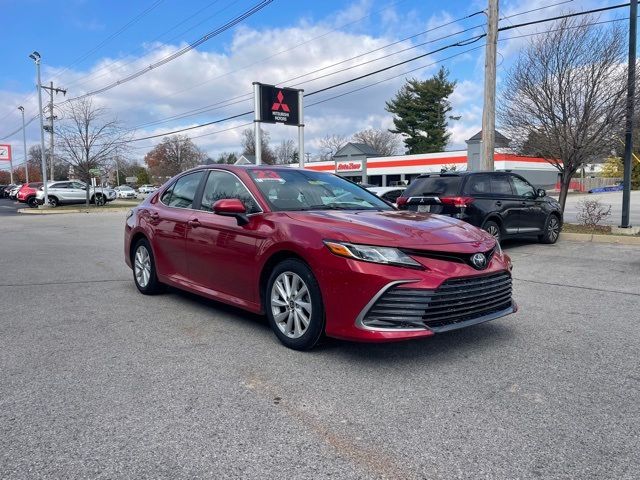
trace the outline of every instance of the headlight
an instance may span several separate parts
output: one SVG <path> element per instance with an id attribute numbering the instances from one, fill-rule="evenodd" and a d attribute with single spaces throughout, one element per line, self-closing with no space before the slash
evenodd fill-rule
<path id="1" fill-rule="evenodd" d="M 324 243 L 331 252 L 337 255 L 353 259 L 375 263 L 403 266 L 415 268 L 424 268 L 422 265 L 398 249 L 390 247 L 372 246 L 330 241 L 324 241 Z"/>

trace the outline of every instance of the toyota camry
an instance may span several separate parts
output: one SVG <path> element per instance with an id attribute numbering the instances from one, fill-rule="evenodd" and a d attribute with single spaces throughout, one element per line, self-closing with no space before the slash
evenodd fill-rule
<path id="1" fill-rule="evenodd" d="M 491 235 L 458 219 L 426 213 L 399 211 L 360 186 L 332 174 L 288 167 L 206 166 L 177 175 L 128 213 L 125 229 L 125 262 L 132 268 L 135 285 L 142 294 L 156 294 L 169 285 L 266 316 L 277 338 L 288 347 L 302 350 L 312 348 L 323 335 L 342 339 L 377 342 L 425 337 L 502 317 L 517 310 L 512 298 L 511 261 Z"/>

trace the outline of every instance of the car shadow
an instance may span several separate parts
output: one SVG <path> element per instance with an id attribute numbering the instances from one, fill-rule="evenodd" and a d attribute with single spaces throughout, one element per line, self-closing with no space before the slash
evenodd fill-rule
<path id="1" fill-rule="evenodd" d="M 354 361 L 362 365 L 373 364 L 379 365 L 380 360 L 409 361 L 418 359 L 434 363 L 450 361 L 451 356 L 476 357 L 482 350 L 499 348 L 503 344 L 508 344 L 516 335 L 511 315 L 505 318 L 425 338 L 385 343 L 367 343 L 348 341 L 324 337 L 314 349 L 303 354 L 334 357 L 338 359 Z M 228 317 L 223 321 L 238 322 L 257 335 L 264 335 L 273 339 L 273 345 L 279 348 L 287 348 L 280 344 L 271 330 L 266 315 L 260 315 L 188 292 L 173 288 L 169 288 L 168 292 L 188 301 L 199 305 L 215 314 L 222 314 Z"/>

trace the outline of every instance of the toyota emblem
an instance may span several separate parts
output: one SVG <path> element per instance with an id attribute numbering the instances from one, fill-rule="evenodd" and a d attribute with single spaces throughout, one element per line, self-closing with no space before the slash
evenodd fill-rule
<path id="1" fill-rule="evenodd" d="M 477 253 L 471 256 L 471 262 L 474 268 L 481 270 L 487 267 L 487 257 L 482 253 Z"/>

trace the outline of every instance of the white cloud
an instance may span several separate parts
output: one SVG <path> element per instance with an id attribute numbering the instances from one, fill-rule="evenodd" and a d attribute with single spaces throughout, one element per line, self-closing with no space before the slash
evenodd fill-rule
<path id="1" fill-rule="evenodd" d="M 230 106 L 214 105 L 251 92 L 252 81 L 280 84 L 286 80 L 330 65 L 395 41 L 404 35 L 389 29 L 378 35 L 351 28 L 329 32 L 337 26 L 362 17 L 371 12 L 371 1 L 359 1 L 338 14 L 314 23 L 306 20 L 285 28 L 251 28 L 244 26 L 236 29 L 226 48 L 218 51 L 191 51 L 174 61 L 136 79 L 94 97 L 97 105 L 109 107 L 116 116 L 130 127 L 211 105 L 217 109 L 192 117 L 138 129 L 137 136 L 146 136 L 186 127 L 236 114 L 253 108 L 251 100 Z M 391 126 L 391 116 L 384 110 L 385 102 L 393 97 L 405 79 L 401 77 L 307 109 L 305 118 L 307 151 L 317 150 L 319 139 L 327 134 L 349 135 L 366 128 L 387 128 Z M 145 67 L 177 51 L 185 45 L 155 44 L 144 45 L 145 53 L 142 57 L 103 58 L 87 71 L 80 71 L 45 68 L 43 74 L 45 82 L 55 74 L 59 77 L 55 82 L 67 88 L 71 97 L 103 87 Z M 452 147 L 464 147 L 464 141 L 479 123 L 477 102 L 482 88 L 481 81 L 461 81 L 452 98 L 455 114 L 463 115 L 460 122 L 451 122 Z M 251 122 L 252 116 L 242 118 L 185 133 L 212 156 L 224 151 L 239 151 L 241 129 L 200 137 L 204 134 Z M 428 50 L 420 48 L 299 85 L 307 94 L 323 87 L 361 75 Z M 436 59 L 427 57 L 416 62 L 307 98 L 307 105 L 432 62 Z M 453 18 L 443 12 L 425 22 L 409 12 L 388 11 L 384 17 L 387 24 L 404 23 L 420 24 L 411 33 L 448 21 Z M 284 84 L 289 86 L 382 56 L 414 44 L 406 42 Z M 284 138 L 296 138 L 296 129 L 267 125 L 274 145 Z M 134 154 L 140 159 L 146 151 L 141 146 L 158 143 L 159 139 L 134 144 Z M 10 104 L 21 96 L 13 92 L 0 92 L 0 101 Z M 439 64 L 407 75 L 424 78 L 434 73 Z M 29 129 L 29 143 L 38 141 L 36 125 Z M 5 133 L 18 117 L 14 115 L 3 126 L 1 133 Z M 433 33 L 441 35 L 461 27 L 454 25 Z M 35 97 L 28 106 L 31 113 L 36 110 Z M 302 42 L 309 42 L 298 48 L 291 47 Z M 17 145 L 19 136 L 11 139 Z M 425 41 L 421 36 L 416 42 Z"/>

